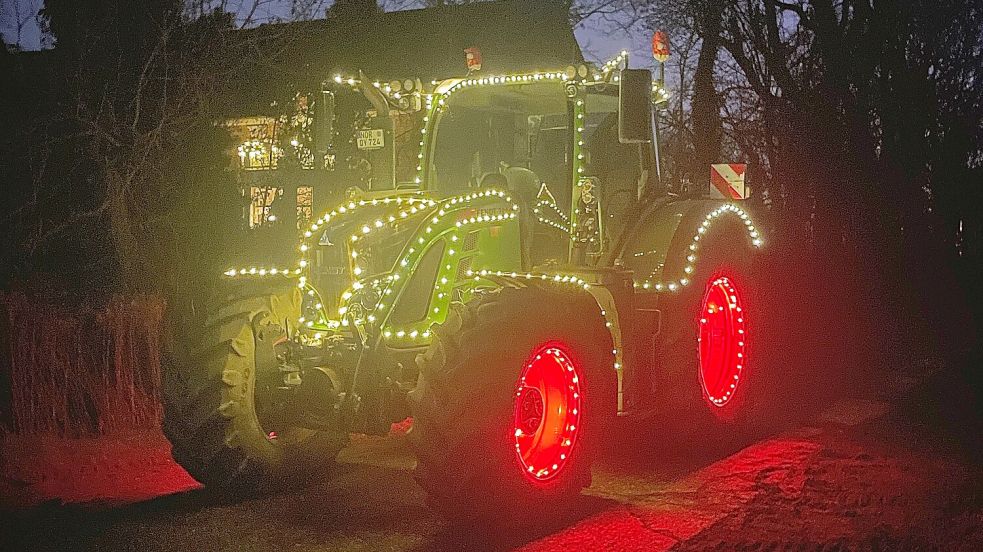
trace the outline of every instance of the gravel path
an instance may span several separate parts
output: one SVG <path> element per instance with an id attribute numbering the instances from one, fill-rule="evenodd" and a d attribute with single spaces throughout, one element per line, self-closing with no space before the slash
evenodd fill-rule
<path id="1" fill-rule="evenodd" d="M 346 462 L 332 476 L 308 489 L 232 503 L 212 497 L 175 469 L 166 458 L 166 442 L 154 435 L 122 439 L 38 444 L 9 438 L 5 442 L 4 521 L 2 550 L 460 550 L 464 549 L 581 550 L 878 550 L 910 549 L 983 550 L 983 487 L 979 470 L 946 449 L 945 443 L 920 444 L 895 416 L 869 420 L 850 412 L 876 412 L 874 405 L 857 404 L 810 424 L 723 455 L 610 454 L 596 470 L 594 486 L 583 496 L 576 517 L 539 527 L 537 532 L 490 537 L 449 525 L 425 509 L 423 494 L 411 478 L 413 459 L 400 439 L 361 439 L 342 456 Z M 71 475 L 54 476 L 43 462 L 54 453 L 59 462 L 77 467 Z M 53 494 L 76 503 L 36 502 Z"/>

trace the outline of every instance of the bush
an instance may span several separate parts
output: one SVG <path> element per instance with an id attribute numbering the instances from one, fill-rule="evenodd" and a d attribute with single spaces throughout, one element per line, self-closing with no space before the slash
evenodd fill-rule
<path id="1" fill-rule="evenodd" d="M 165 303 L 155 296 L 115 297 L 103 309 L 83 308 L 73 311 L 33 299 L 21 293 L 0 293 L 0 347 L 4 356 L 0 363 L 0 420 L 7 430 L 19 434 L 54 434 L 66 437 L 101 435 L 159 427 L 161 415 L 160 390 L 160 356 Z"/>

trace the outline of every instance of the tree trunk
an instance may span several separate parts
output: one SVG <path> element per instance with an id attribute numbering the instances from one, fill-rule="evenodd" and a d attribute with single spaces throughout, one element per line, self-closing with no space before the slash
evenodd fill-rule
<path id="1" fill-rule="evenodd" d="M 128 195 L 124 176 L 110 172 L 107 176 L 108 184 L 108 204 L 110 234 L 119 269 L 120 280 L 125 290 L 132 292 L 146 289 L 147 283 L 147 278 L 142 269 L 139 244 L 132 227 L 132 219 L 128 203 Z"/>
<path id="2" fill-rule="evenodd" d="M 720 36 L 721 30 L 722 3 L 716 0 L 707 3 L 700 9 L 698 29 L 703 39 L 694 78 L 694 94 L 692 102 L 692 119 L 694 138 L 694 154 L 689 165 L 689 172 L 691 180 L 691 190 L 706 189 L 709 185 L 709 165 L 718 161 L 721 146 L 722 128 L 720 113 L 720 99 L 714 85 L 714 69 L 721 40 Z"/>

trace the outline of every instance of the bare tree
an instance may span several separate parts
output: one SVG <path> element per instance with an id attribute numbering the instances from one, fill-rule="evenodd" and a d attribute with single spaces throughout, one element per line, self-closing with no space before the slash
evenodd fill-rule
<path id="1" fill-rule="evenodd" d="M 3 138 L 26 146 L 22 170 L 8 171 L 8 177 L 25 173 L 29 186 L 23 202 L 2 218 L 19 250 L 10 261 L 25 275 L 74 265 L 54 260 L 70 255 L 73 244 L 85 270 L 75 278 L 93 278 L 103 286 L 113 287 L 117 282 L 130 291 L 157 290 L 172 285 L 178 268 L 191 267 L 206 273 L 224 260 L 220 239 L 237 225 L 240 193 L 228 169 L 229 136 L 213 123 L 235 110 L 230 87 L 243 84 L 240 75 L 246 63 L 260 66 L 290 44 L 284 28 L 262 39 L 236 30 L 259 19 L 270 0 L 256 0 L 235 15 L 221 10 L 230 2 L 164 0 L 151 4 L 76 2 L 47 0 L 42 14 L 46 32 L 57 39 L 57 46 L 32 65 L 5 58 L 36 87 L 41 73 L 49 87 L 23 96 L 25 117 Z M 287 14 L 313 14 L 323 2 L 294 2 Z M 104 230 L 110 247 L 97 243 Z"/>
<path id="2" fill-rule="evenodd" d="M 40 49 L 42 45 L 42 36 L 39 29 L 38 14 L 43 0 L 0 0 L 0 20 L 5 21 L 5 25 L 0 29 L 0 33 L 5 44 L 11 45 L 20 50 L 33 50 Z"/>

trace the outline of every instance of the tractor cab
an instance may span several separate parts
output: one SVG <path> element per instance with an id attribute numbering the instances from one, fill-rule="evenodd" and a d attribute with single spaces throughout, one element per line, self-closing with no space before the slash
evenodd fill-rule
<path id="1" fill-rule="evenodd" d="M 449 196 L 485 188 L 505 188 L 519 206 L 525 269 L 548 263 L 584 262 L 583 256 L 596 261 L 620 232 L 625 210 L 636 201 L 655 160 L 649 111 L 639 115 L 647 126 L 648 140 L 640 143 L 624 143 L 619 139 L 624 121 L 618 77 L 598 75 L 595 82 L 562 72 L 477 79 L 456 79 L 443 82 L 435 89 L 435 101 L 422 134 L 419 185 L 436 196 Z"/>

